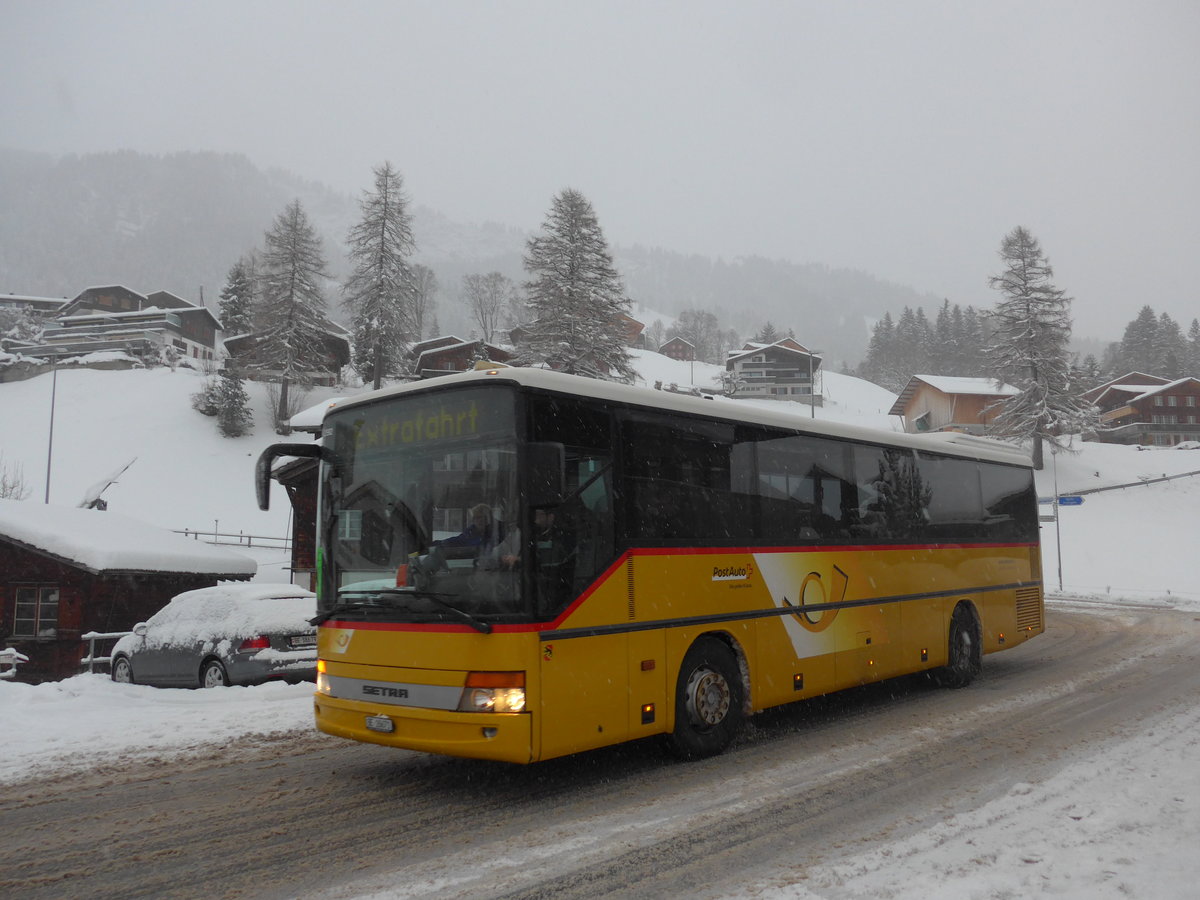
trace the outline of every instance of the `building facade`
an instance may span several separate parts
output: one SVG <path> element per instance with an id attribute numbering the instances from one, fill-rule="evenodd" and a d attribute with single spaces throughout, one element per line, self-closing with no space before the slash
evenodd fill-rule
<path id="1" fill-rule="evenodd" d="M 914 375 L 910 379 L 889 411 L 890 415 L 902 417 L 905 432 L 914 433 L 938 431 L 984 434 L 998 413 L 995 404 L 1019 393 L 1018 389 L 993 379 L 952 376 Z"/>

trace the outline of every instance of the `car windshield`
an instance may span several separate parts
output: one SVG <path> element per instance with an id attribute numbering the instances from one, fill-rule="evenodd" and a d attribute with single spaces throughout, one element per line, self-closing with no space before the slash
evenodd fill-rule
<path id="1" fill-rule="evenodd" d="M 323 435 L 336 461 L 324 483 L 321 514 L 327 567 L 321 604 L 323 612 L 355 612 L 414 621 L 449 619 L 468 622 L 517 616 L 524 612 L 520 591 L 517 459 L 513 390 L 497 385 L 466 390 L 403 396 L 330 414 Z"/>

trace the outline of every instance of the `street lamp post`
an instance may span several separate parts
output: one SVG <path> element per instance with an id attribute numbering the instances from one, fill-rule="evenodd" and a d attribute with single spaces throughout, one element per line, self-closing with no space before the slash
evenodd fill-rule
<path id="1" fill-rule="evenodd" d="M 52 391 L 50 407 L 49 430 L 44 501 L 44 505 L 49 503 L 51 476 L 52 456 L 57 376 L 56 357 L 51 355 L 52 375 Z"/>

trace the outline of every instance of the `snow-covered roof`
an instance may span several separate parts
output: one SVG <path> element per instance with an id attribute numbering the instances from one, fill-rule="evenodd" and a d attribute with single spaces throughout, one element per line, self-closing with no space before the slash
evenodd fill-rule
<path id="1" fill-rule="evenodd" d="M 778 348 L 790 353 L 797 353 L 817 359 L 824 359 L 820 351 L 813 351 L 801 344 L 793 338 L 786 337 L 772 343 L 749 341 L 739 350 L 730 350 L 727 355 L 727 363 L 745 356 L 772 348 Z"/>
<path id="2" fill-rule="evenodd" d="M 289 419 L 289 426 L 294 429 L 319 433 L 326 411 L 345 398 L 339 397 L 334 397 L 316 404 L 298 412 Z"/>
<path id="3" fill-rule="evenodd" d="M 1170 391 L 1179 387 L 1188 382 L 1195 382 L 1200 383 L 1200 379 L 1188 376 L 1176 380 L 1165 384 L 1154 386 L 1140 386 L 1142 392 L 1138 396 L 1133 398 L 1131 402 L 1139 400 L 1158 394 Z"/>
<path id="4" fill-rule="evenodd" d="M 114 571 L 188 573 L 224 576 L 255 575 L 258 563 L 248 557 L 185 537 L 115 513 L 42 504 L 30 501 L 0 500 L 0 537 L 73 563 L 95 573 Z"/>
<path id="5" fill-rule="evenodd" d="M 1007 384 L 988 378 L 953 376 L 912 375 L 889 411 L 889 415 L 904 416 L 909 403 L 921 384 L 926 384 L 945 394 L 997 397 L 1004 396 L 1013 396 L 1020 393 L 1019 389 Z"/>

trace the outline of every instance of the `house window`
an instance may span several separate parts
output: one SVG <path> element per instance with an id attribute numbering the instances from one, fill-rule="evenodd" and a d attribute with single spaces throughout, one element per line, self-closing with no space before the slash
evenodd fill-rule
<path id="1" fill-rule="evenodd" d="M 1154 405 L 1160 407 L 1164 405 L 1163 398 L 1162 396 L 1158 396 L 1154 398 Z"/>
<path id="2" fill-rule="evenodd" d="M 1187 396 L 1185 400 L 1185 405 L 1189 407 L 1194 407 L 1196 398 L 1193 396 Z"/>
<path id="3" fill-rule="evenodd" d="M 1177 397 L 1173 395 L 1167 398 L 1167 405 L 1171 407 L 1177 406 Z"/>
<path id="4" fill-rule="evenodd" d="M 57 634 L 59 598 L 59 588 L 50 586 L 24 586 L 15 588 L 16 599 L 13 622 L 12 638 L 54 638 Z"/>

